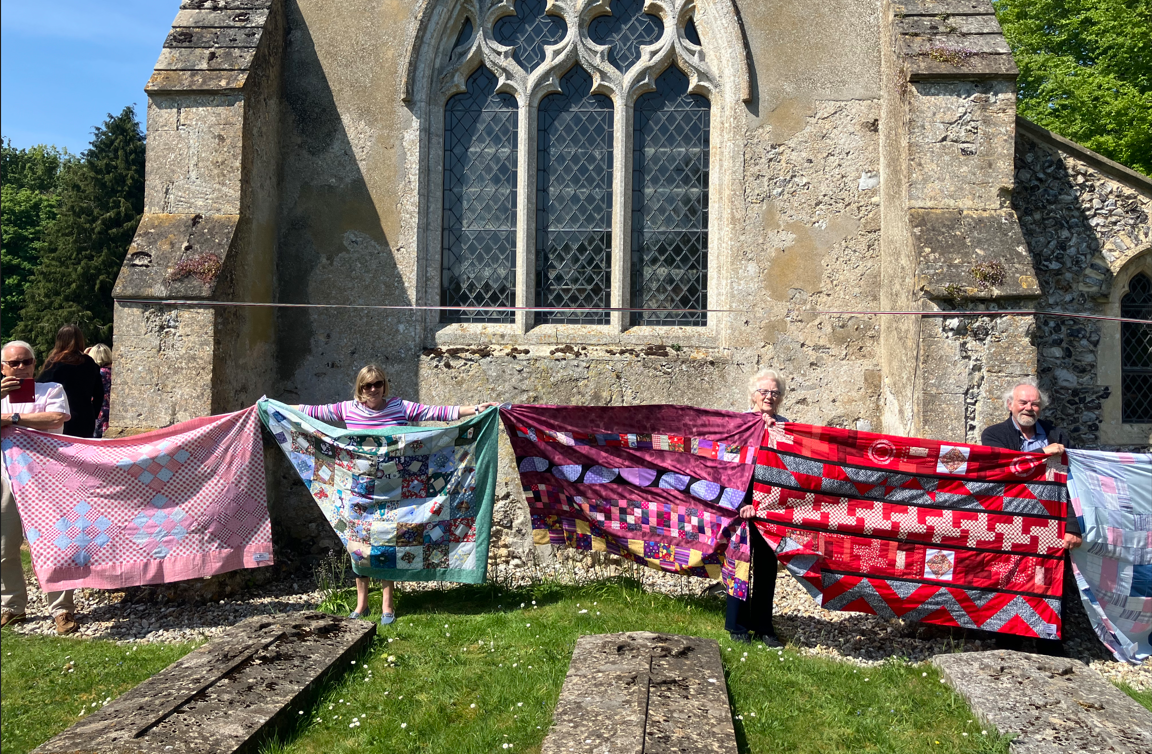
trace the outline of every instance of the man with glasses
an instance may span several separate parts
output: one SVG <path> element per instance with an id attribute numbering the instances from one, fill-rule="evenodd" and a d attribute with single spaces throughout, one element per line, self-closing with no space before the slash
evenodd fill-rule
<path id="1" fill-rule="evenodd" d="M 981 444 L 1015 451 L 1041 453 L 1050 456 L 1059 456 L 1071 442 L 1067 431 L 1040 418 L 1040 413 L 1049 403 L 1047 394 L 1040 390 L 1035 380 L 1030 378 L 1021 381 L 1004 394 L 1005 405 L 1011 415 L 1005 421 L 985 428 L 981 436 Z M 1066 531 L 1062 545 L 1065 551 L 1065 604 L 1069 598 L 1079 602 L 1073 588 L 1075 584 L 1067 553 L 1082 544 L 1081 531 L 1073 506 L 1069 503 L 1066 516 Z M 1065 656 L 1060 640 L 1037 640 L 1037 650 L 1044 654 Z M 1002 635 L 997 638 L 997 645 L 1004 649 L 1020 649 L 1020 638 Z"/>
<path id="2" fill-rule="evenodd" d="M 34 378 L 36 360 L 33 348 L 23 341 L 13 341 L 3 346 L 0 362 L 3 377 L 0 383 L 0 427 L 21 426 L 52 433 L 61 434 L 64 422 L 70 418 L 70 408 L 62 386 L 54 382 L 35 383 L 32 401 L 10 401 L 10 394 L 18 390 L 22 380 Z M 12 493 L 5 467 L 0 473 L 2 483 L 2 502 L 0 506 L 0 590 L 2 594 L 2 609 L 0 613 L 0 627 L 26 619 L 27 592 L 21 563 L 20 550 L 24 537 L 22 523 Z M 46 593 L 46 599 L 58 634 L 63 635 L 77 631 L 78 625 L 74 617 L 75 607 L 72 590 Z"/>

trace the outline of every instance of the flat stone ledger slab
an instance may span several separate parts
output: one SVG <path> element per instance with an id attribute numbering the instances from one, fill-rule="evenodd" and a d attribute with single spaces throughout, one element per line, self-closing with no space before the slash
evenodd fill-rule
<path id="1" fill-rule="evenodd" d="M 996 651 L 938 655 L 932 660 L 944 677 L 968 702 L 981 721 L 994 727 L 1003 735 L 1015 735 L 1010 749 L 1015 754 L 1052 754 L 1068 752 L 1152 753 L 1152 713 L 1115 687 L 1096 671 L 1077 660 L 1049 657 L 1013 651 Z"/>
<path id="2" fill-rule="evenodd" d="M 142 752 L 165 754 L 228 754 L 255 751 L 272 733 L 296 719 L 299 711 L 331 673 L 342 672 L 371 641 L 376 631 L 375 623 L 307 611 L 281 615 L 255 617 L 239 623 L 221 637 L 197 649 L 33 751 L 38 754 L 131 754 Z"/>
<path id="3" fill-rule="evenodd" d="M 642 632 L 585 636 L 578 640 L 554 715 L 554 723 L 542 746 L 542 754 L 736 754 L 737 748 L 719 646 L 714 639 Z"/>

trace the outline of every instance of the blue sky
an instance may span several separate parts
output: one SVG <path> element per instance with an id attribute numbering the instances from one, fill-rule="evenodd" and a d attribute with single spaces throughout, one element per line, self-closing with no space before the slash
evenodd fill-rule
<path id="1" fill-rule="evenodd" d="M 179 7 L 179 0 L 11 0 L 0 4 L 0 132 L 18 148 L 43 143 L 64 147 L 76 155 L 88 147 L 94 126 L 101 124 L 109 113 L 119 113 L 125 105 L 136 104 L 138 117 L 143 123 L 147 100 L 143 91 Z"/>

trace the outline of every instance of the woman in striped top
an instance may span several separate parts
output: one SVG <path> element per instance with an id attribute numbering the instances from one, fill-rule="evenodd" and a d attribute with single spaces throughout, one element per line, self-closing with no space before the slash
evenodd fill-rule
<path id="1" fill-rule="evenodd" d="M 322 405 L 299 405 L 297 410 L 329 424 L 340 420 L 351 430 L 380 428 L 403 425 L 416 421 L 453 421 L 478 414 L 486 408 L 500 405 L 494 402 L 481 403 L 473 406 L 429 406 L 389 396 L 388 378 L 383 370 L 374 363 L 361 368 L 354 383 L 354 400 Z M 357 607 L 350 617 L 359 618 L 368 611 L 367 597 L 370 584 L 370 578 L 357 576 Z M 387 625 L 394 621 L 393 594 L 393 581 L 384 581 L 381 623 Z"/>

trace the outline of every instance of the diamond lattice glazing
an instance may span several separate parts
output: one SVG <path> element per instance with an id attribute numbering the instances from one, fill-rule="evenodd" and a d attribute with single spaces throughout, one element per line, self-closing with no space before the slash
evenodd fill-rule
<path id="1" fill-rule="evenodd" d="M 536 305 L 552 307 L 609 307 L 612 197 L 613 105 L 607 97 L 591 94 L 592 78 L 581 66 L 575 66 L 561 81 L 562 92 L 544 97 L 539 106 L 538 139 L 536 258 Z M 607 324 L 608 312 L 594 311 L 586 312 L 538 312 L 537 322 Z"/>
<path id="2" fill-rule="evenodd" d="M 1125 322 L 1121 324 L 1122 423 L 1152 423 L 1152 325 Z M 1130 279 L 1128 292 L 1121 299 L 1121 316 L 1125 318 L 1152 319 L 1152 279 L 1141 273 Z"/>
<path id="3" fill-rule="evenodd" d="M 643 0 L 612 0 L 610 5 L 611 15 L 601 15 L 592 20 L 588 28 L 589 37 L 598 44 L 610 46 L 609 53 L 609 62 L 620 71 L 625 71 L 639 60 L 642 46 L 654 43 L 660 37 L 663 27 L 662 23 L 658 17 L 643 13 L 644 4 Z"/>
<path id="4" fill-rule="evenodd" d="M 442 240 L 442 306 L 477 306 L 476 310 L 441 312 L 441 322 L 512 322 L 513 313 L 485 311 L 484 307 L 514 305 L 517 147 L 517 105 L 513 96 L 495 93 L 497 78 L 483 66 L 469 78 L 466 92 L 453 96 L 445 105 L 444 174 Z"/>
<path id="5" fill-rule="evenodd" d="M 708 196 L 710 105 L 706 98 L 688 93 L 688 78 L 673 66 L 656 80 L 657 90 L 639 97 L 635 107 L 633 146 L 632 273 L 632 305 L 639 308 L 707 309 Z M 680 313 L 632 312 L 632 324 L 704 326 L 707 322 L 705 313 Z"/>
<path id="6" fill-rule="evenodd" d="M 546 14 L 547 0 L 514 0 L 515 15 L 506 16 L 497 21 L 493 28 L 493 35 L 498 43 L 514 48 L 513 58 L 527 71 L 531 71 L 545 59 L 545 46 L 558 43 L 564 36 L 568 25 L 560 17 Z"/>

